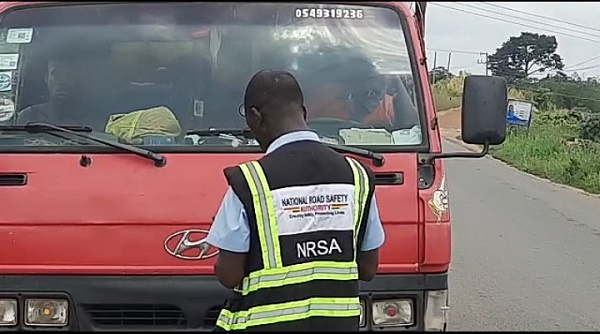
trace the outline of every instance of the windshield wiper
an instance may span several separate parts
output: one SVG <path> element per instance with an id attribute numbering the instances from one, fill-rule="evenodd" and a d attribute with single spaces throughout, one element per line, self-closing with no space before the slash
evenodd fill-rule
<path id="1" fill-rule="evenodd" d="M 185 133 L 188 135 L 211 136 L 218 136 L 224 134 L 238 136 L 242 136 L 248 138 L 255 138 L 250 129 L 235 129 L 213 128 L 207 129 L 195 129 L 189 130 Z"/>
<path id="2" fill-rule="evenodd" d="M 324 144 L 341 153 L 347 153 L 371 159 L 375 166 L 380 167 L 384 165 L 385 160 L 383 155 L 369 150 L 342 145 L 331 144 L 329 143 L 324 143 Z M 186 131 L 189 136 L 191 134 L 209 136 L 217 136 L 225 134 L 229 135 L 242 136 L 248 138 L 255 138 L 250 129 L 223 129 L 209 128 L 211 129 L 195 130 Z"/>
<path id="3" fill-rule="evenodd" d="M 324 144 L 341 153 L 347 153 L 371 159 L 374 165 L 378 167 L 382 167 L 385 161 L 383 155 L 369 150 L 342 145 L 331 144 L 329 143 L 324 143 Z M 193 130 L 186 131 L 189 136 L 191 134 L 209 136 L 217 136 L 225 134 L 230 135 L 241 136 L 248 138 L 255 138 L 250 129 L 225 129 L 209 128 L 211 129 Z"/>
<path id="4" fill-rule="evenodd" d="M 28 132 L 35 132 L 39 127 L 34 123 L 30 123 L 26 125 L 6 125 L 0 126 L 0 131 L 5 131 Z M 87 126 L 60 126 L 61 128 L 76 132 L 88 132 L 88 133 L 93 131 L 91 127 Z"/>
<path id="5" fill-rule="evenodd" d="M 29 123 L 23 126 L 0 127 L 0 130 L 8 130 L 25 131 L 33 133 L 38 132 L 45 133 L 50 133 L 54 131 L 71 134 L 71 135 L 100 143 L 110 147 L 116 148 L 125 151 L 130 152 L 141 157 L 155 161 L 154 162 L 155 166 L 162 167 L 166 165 L 166 160 L 164 156 L 148 150 L 110 140 L 98 138 L 85 133 L 93 132 L 91 128 L 87 126 L 59 126 L 46 123 L 36 122 L 34 123 Z"/>
<path id="6" fill-rule="evenodd" d="M 384 165 L 385 159 L 383 155 L 369 150 L 354 147 L 343 145 L 339 145 L 327 143 L 323 143 L 340 153 L 347 153 L 371 159 L 373 164 L 377 167 L 380 167 Z"/>

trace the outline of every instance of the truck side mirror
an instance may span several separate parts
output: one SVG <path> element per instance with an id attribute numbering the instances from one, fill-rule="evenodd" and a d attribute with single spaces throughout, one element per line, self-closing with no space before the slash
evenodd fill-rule
<path id="1" fill-rule="evenodd" d="M 464 83 L 462 102 L 461 132 L 463 142 L 468 144 L 485 145 L 498 145 L 504 143 L 506 136 L 506 118 L 508 103 L 507 84 L 504 78 L 495 76 L 472 75 L 465 78 Z"/>
<path id="2" fill-rule="evenodd" d="M 508 90 L 507 84 L 504 78 L 495 76 L 489 76 L 474 75 L 465 77 L 462 100 L 461 131 L 462 141 L 468 144 L 483 145 L 481 152 L 456 152 L 419 154 L 419 162 L 422 164 L 431 164 L 435 159 L 458 158 L 480 158 L 485 156 L 489 151 L 490 146 L 502 144 L 506 138 L 506 123 L 508 103 Z"/>

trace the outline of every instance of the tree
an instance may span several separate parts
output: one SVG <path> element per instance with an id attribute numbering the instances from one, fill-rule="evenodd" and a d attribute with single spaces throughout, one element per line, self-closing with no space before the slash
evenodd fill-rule
<path id="1" fill-rule="evenodd" d="M 489 56 L 488 61 L 488 68 L 493 75 L 505 77 L 509 83 L 529 78 L 530 75 L 540 72 L 545 72 L 549 70 L 562 70 L 564 67 L 561 56 L 555 52 L 558 45 L 555 36 L 541 35 L 535 33 L 523 32 L 517 37 L 511 37 L 498 48 L 495 53 Z"/>
<path id="2" fill-rule="evenodd" d="M 440 66 L 433 68 L 429 73 L 429 77 L 431 82 L 438 81 L 440 81 L 452 78 L 454 76 L 446 68 L 442 66 Z"/>

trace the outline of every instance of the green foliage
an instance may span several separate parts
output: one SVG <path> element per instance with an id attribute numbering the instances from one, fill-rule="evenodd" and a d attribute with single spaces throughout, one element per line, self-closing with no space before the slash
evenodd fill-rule
<path id="1" fill-rule="evenodd" d="M 548 112 L 543 112 L 538 115 L 536 115 L 535 120 L 536 122 L 540 122 L 544 124 L 549 124 L 556 127 L 563 129 L 563 133 L 574 133 L 579 126 L 581 121 L 584 119 L 582 113 L 577 111 L 561 110 L 562 111 Z"/>
<path id="2" fill-rule="evenodd" d="M 464 84 L 465 75 L 460 75 L 458 76 L 450 76 L 442 80 L 436 81 L 432 88 L 433 88 L 433 93 L 436 110 L 441 111 L 448 110 L 454 108 L 460 107 L 461 103 Z M 508 91 L 509 98 L 524 100 L 532 100 L 535 95 L 533 92 L 512 87 Z"/>
<path id="3" fill-rule="evenodd" d="M 555 77 L 550 77 L 534 83 L 522 83 L 515 86 L 521 89 L 531 91 L 534 95 L 533 99 L 537 105 L 539 109 L 545 110 L 560 109 L 573 109 L 582 107 L 586 108 L 592 112 L 600 112 L 600 85 L 596 80 L 578 81 L 571 78 Z"/>
<path id="4" fill-rule="evenodd" d="M 454 97 L 447 95 L 447 93 L 443 91 L 434 90 L 433 95 L 435 107 L 437 111 L 443 111 L 455 108 L 460 107 L 461 103 L 461 97 Z"/>
<path id="5" fill-rule="evenodd" d="M 578 132 L 579 138 L 586 140 L 590 140 L 591 141 L 600 143 L 600 118 L 596 115 L 588 116 L 583 119 L 580 123 L 578 127 Z"/>
<path id="6" fill-rule="evenodd" d="M 510 128 L 506 142 L 492 149 L 491 154 L 495 157 L 526 172 L 591 192 L 600 194 L 600 81 L 594 78 L 583 79 L 575 73 L 570 77 L 560 71 L 564 66 L 561 58 L 556 52 L 557 46 L 556 39 L 552 36 L 523 33 L 517 37 L 512 37 L 506 42 L 487 61 L 493 74 L 505 77 L 510 85 L 508 94 L 511 99 L 531 101 L 536 108 L 530 129 Z M 433 86 L 438 110 L 443 110 L 439 106 L 460 99 L 464 77 L 460 76 L 439 81 Z M 559 70 L 556 74 L 540 80 L 527 79 L 530 74 L 548 70 Z"/>
<path id="7" fill-rule="evenodd" d="M 505 143 L 492 149 L 493 156 L 523 171 L 557 182 L 573 186 L 594 193 L 600 193 L 600 143 L 575 138 L 570 124 L 576 116 L 563 112 L 559 115 L 553 116 L 542 114 L 534 118 L 531 129 L 513 129 L 509 131 L 509 135 Z M 569 126 L 562 126 L 557 124 L 566 124 Z"/>
<path id="8" fill-rule="evenodd" d="M 453 74 L 449 72 L 446 68 L 442 66 L 438 66 L 430 71 L 429 74 L 429 78 L 430 82 L 435 82 L 442 81 L 453 78 L 454 76 Z"/>
<path id="9" fill-rule="evenodd" d="M 461 103 L 463 86 L 464 86 L 464 76 L 450 76 L 443 80 L 436 81 L 432 88 L 433 88 L 434 103 L 437 111 L 443 111 L 455 108 L 460 107 Z"/>
<path id="10" fill-rule="evenodd" d="M 564 66 L 561 56 L 556 53 L 558 45 L 555 36 L 542 35 L 534 33 L 522 32 L 520 36 L 515 36 L 511 37 L 498 48 L 495 53 L 489 56 L 488 61 L 488 67 L 494 75 L 505 77 L 509 83 L 513 83 L 521 81 L 528 78 L 531 74 L 539 72 L 544 72 L 548 70 L 561 70 Z"/>
<path id="11" fill-rule="evenodd" d="M 433 89 L 446 95 L 450 97 L 461 97 L 463 92 L 464 82 L 464 76 L 455 76 L 445 79 L 447 80 L 442 80 L 438 81 L 433 85 Z"/>

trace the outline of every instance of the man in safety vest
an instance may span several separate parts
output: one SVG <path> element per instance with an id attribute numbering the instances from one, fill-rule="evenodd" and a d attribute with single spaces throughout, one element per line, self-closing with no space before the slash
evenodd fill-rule
<path id="1" fill-rule="evenodd" d="M 296 79 L 288 71 L 264 70 L 254 75 L 246 89 L 244 102 L 246 122 L 267 154 L 261 159 L 223 170 L 229 186 L 208 237 L 207 242 L 221 250 L 214 268 L 219 282 L 234 291 L 217 319 L 217 330 L 268 331 L 357 331 L 359 327 L 360 306 L 359 299 L 359 280 L 371 280 L 376 274 L 378 263 L 378 250 L 384 242 L 384 234 L 374 196 L 374 178 L 368 167 L 352 158 L 347 158 L 319 142 L 319 137 L 307 128 L 303 94 Z"/>

